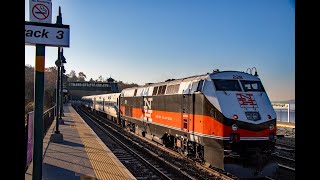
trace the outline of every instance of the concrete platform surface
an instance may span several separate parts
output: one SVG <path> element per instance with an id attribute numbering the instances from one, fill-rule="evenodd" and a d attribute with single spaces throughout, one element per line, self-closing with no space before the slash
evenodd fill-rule
<path id="1" fill-rule="evenodd" d="M 77 113 L 71 105 L 67 103 L 64 107 L 64 118 L 63 116 L 64 124 L 59 124 L 59 130 L 63 137 L 63 142 L 57 142 L 59 143 L 52 142 L 53 138 L 50 141 L 51 134 L 54 133 L 56 121 L 53 122 L 43 142 L 43 154 L 42 175 L 42 179 L 47 180 L 82 180 L 87 179 L 111 180 L 136 179 L 120 161 L 115 156 L 110 150 L 97 136 L 85 122 Z M 32 173 L 33 161 L 25 174 L 25 180 L 32 180 Z"/>

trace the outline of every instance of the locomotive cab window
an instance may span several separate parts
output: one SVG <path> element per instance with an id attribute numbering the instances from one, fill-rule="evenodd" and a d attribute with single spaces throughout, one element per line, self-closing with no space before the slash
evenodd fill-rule
<path id="1" fill-rule="evenodd" d="M 234 80 L 218 79 L 213 79 L 213 81 L 217 91 L 242 91 L 239 83 L 238 80 Z"/>
<path id="2" fill-rule="evenodd" d="M 252 91 L 265 92 L 265 90 L 261 82 L 262 81 L 253 81 L 241 80 L 241 83 L 244 89 L 244 91 Z"/>

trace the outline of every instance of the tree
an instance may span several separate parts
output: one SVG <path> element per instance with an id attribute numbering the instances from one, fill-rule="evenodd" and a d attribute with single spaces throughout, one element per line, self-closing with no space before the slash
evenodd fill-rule
<path id="1" fill-rule="evenodd" d="M 45 77 L 44 86 L 49 89 L 52 90 L 54 90 L 56 88 L 57 72 L 57 67 L 50 67 L 45 69 Z"/>
<path id="2" fill-rule="evenodd" d="M 119 81 L 117 82 L 119 89 L 120 92 L 122 89 L 133 87 L 137 87 L 140 85 L 133 83 L 130 84 L 126 83 L 121 82 L 123 81 Z"/>
<path id="3" fill-rule="evenodd" d="M 34 67 L 33 67 L 30 65 L 25 65 L 25 106 L 27 106 L 27 104 L 33 104 L 34 94 Z M 30 109 L 29 107 L 28 110 Z"/>
<path id="4" fill-rule="evenodd" d="M 101 75 L 100 75 L 96 81 L 97 82 L 103 82 L 104 81 Z"/>
<path id="5" fill-rule="evenodd" d="M 78 81 L 83 82 L 85 82 L 86 76 L 83 72 L 79 72 L 78 75 Z"/>
<path id="6" fill-rule="evenodd" d="M 90 82 L 94 82 L 94 81 L 91 77 L 89 81 Z"/>
<path id="7" fill-rule="evenodd" d="M 53 102 L 55 98 L 54 95 L 54 91 L 56 87 L 57 72 L 57 68 L 55 67 L 50 67 L 45 69 L 44 78 L 44 92 L 43 103 L 44 111 L 52 107 L 54 104 Z M 26 65 L 25 68 L 25 113 L 27 113 L 31 111 L 33 111 L 34 105 L 34 67 L 30 66 L 31 65 Z"/>
<path id="8" fill-rule="evenodd" d="M 78 79 L 77 75 L 76 77 L 76 72 L 73 70 L 71 70 L 69 74 L 66 75 L 69 77 L 68 80 L 70 82 L 76 82 Z"/>

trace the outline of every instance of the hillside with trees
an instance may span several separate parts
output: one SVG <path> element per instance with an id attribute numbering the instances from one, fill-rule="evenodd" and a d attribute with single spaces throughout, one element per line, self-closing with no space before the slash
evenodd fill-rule
<path id="1" fill-rule="evenodd" d="M 44 80 L 44 111 L 54 106 L 55 98 L 55 92 L 57 76 L 57 67 L 55 66 L 53 67 L 49 67 L 45 69 Z M 25 65 L 25 114 L 26 114 L 31 111 L 33 111 L 34 105 L 34 69 L 35 68 L 30 65 Z M 86 77 L 85 73 L 81 72 L 77 73 L 73 70 L 71 70 L 69 74 L 66 74 L 68 83 L 69 82 L 86 82 Z M 120 91 L 125 88 L 140 86 L 138 84 L 132 83 L 131 84 L 122 82 L 123 81 L 114 81 L 118 83 L 119 89 Z M 108 82 L 108 78 L 104 78 L 101 76 L 99 76 L 98 79 L 94 80 L 92 78 L 87 82 Z"/>
<path id="2" fill-rule="evenodd" d="M 56 67 L 50 67 L 45 69 L 44 82 L 44 111 L 48 109 L 54 105 L 54 92 L 56 84 L 57 75 L 57 71 Z M 27 113 L 31 111 L 33 111 L 34 103 L 34 67 L 33 67 L 29 65 L 25 65 L 25 113 Z"/>

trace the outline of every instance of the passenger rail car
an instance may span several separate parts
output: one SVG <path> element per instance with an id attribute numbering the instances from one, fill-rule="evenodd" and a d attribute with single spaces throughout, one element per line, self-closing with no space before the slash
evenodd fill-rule
<path id="1" fill-rule="evenodd" d="M 175 149 L 182 154 L 189 156 L 218 168 L 229 172 L 239 177 L 265 177 L 263 176 L 275 177 L 278 170 L 278 166 L 273 155 L 276 135 L 276 114 L 273 108 L 265 90 L 258 76 L 238 71 L 215 71 L 211 73 L 146 85 L 141 87 L 127 88 L 116 94 L 109 94 L 109 96 L 114 95 L 118 102 L 119 109 L 118 116 L 112 116 L 118 118 L 118 122 L 135 133 L 139 135 L 155 141 Z M 92 107 L 97 110 L 106 112 L 97 104 L 97 99 L 101 99 L 104 95 L 93 97 L 90 99 L 95 99 Z"/>
<path id="2" fill-rule="evenodd" d="M 86 96 L 82 97 L 82 104 L 91 109 L 97 111 L 105 113 L 107 118 L 113 120 L 113 121 L 117 121 L 119 118 L 118 112 L 119 114 L 119 109 L 118 103 L 119 105 L 119 99 L 120 93 L 112 93 L 108 94 L 96 95 Z"/>

